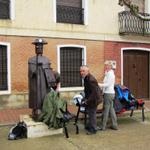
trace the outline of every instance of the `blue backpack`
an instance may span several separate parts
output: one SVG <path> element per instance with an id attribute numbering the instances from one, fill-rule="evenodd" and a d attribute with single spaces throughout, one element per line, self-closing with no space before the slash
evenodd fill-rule
<path id="1" fill-rule="evenodd" d="M 116 102 L 116 106 L 120 108 L 121 111 L 121 107 L 126 109 L 127 110 L 135 109 L 136 106 L 137 108 L 137 101 L 133 95 L 127 87 L 123 87 L 123 89 L 120 85 L 116 85 L 115 87 L 116 97 L 115 96 Z"/>

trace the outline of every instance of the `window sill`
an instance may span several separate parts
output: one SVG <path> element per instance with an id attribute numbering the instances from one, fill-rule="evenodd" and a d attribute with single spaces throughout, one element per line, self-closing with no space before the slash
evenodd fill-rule
<path id="1" fill-rule="evenodd" d="M 66 92 L 69 91 L 67 92 L 72 91 L 81 91 L 85 88 L 81 87 L 69 87 L 65 88 L 60 88 L 60 92 Z"/>

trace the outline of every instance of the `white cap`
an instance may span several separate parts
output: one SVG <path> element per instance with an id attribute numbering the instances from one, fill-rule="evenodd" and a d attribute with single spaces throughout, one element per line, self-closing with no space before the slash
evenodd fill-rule
<path id="1" fill-rule="evenodd" d="M 116 69 L 116 61 L 112 60 L 106 60 L 104 64 L 107 65 L 109 65 L 113 68 L 111 69 Z"/>
<path id="2" fill-rule="evenodd" d="M 104 64 L 107 65 L 111 65 L 112 67 L 112 62 L 108 60 L 106 60 Z"/>

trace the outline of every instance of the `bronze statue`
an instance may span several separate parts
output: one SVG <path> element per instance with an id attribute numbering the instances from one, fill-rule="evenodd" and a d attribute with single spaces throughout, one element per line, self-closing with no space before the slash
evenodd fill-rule
<path id="1" fill-rule="evenodd" d="M 28 72 L 29 90 L 29 108 L 32 108 L 32 112 L 33 118 L 36 118 L 41 111 L 45 95 L 54 87 L 55 89 L 59 81 L 59 79 L 56 79 L 55 76 L 54 72 L 51 67 L 51 64 L 48 58 L 44 56 L 42 56 L 43 52 L 43 45 L 47 44 L 47 42 L 42 39 L 36 39 L 32 44 L 36 45 L 35 46 L 35 50 L 36 56 L 29 58 L 28 63 Z"/>

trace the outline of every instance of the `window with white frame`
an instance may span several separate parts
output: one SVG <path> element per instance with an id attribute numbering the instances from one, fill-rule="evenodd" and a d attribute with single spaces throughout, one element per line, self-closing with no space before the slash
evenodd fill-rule
<path id="1" fill-rule="evenodd" d="M 59 70 L 61 77 L 61 87 L 65 88 L 72 87 L 81 87 L 82 85 L 82 80 L 80 74 L 80 66 L 86 63 L 85 60 L 85 47 L 63 46 L 61 47 L 60 45 L 59 50 Z"/>
<path id="2" fill-rule="evenodd" d="M 7 46 L 1 45 L 0 46 L 0 90 L 8 90 L 8 80 L 7 76 L 8 72 L 7 73 L 8 68 L 7 63 Z"/>
<path id="3" fill-rule="evenodd" d="M 13 14 L 14 10 L 14 0 L 0 0 L 0 19 L 12 19 L 10 20 L 14 19 L 14 12 Z"/>
<path id="4" fill-rule="evenodd" d="M 88 8 L 87 6 L 88 0 L 68 0 L 70 1 L 66 0 L 54 0 L 55 6 L 55 12 L 56 10 L 55 14 L 56 14 L 55 18 L 55 22 L 60 23 L 65 23 L 76 24 L 87 25 L 87 11 L 88 13 L 87 8 Z"/>
<path id="5" fill-rule="evenodd" d="M 3 43 L 0 43 L 0 94 L 6 94 L 8 93 L 9 95 L 10 91 L 10 45 L 6 43 L 7 44 Z"/>

